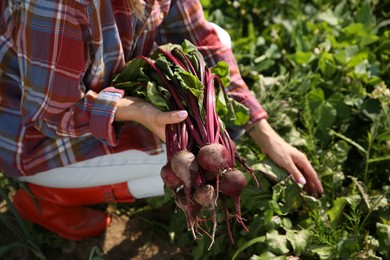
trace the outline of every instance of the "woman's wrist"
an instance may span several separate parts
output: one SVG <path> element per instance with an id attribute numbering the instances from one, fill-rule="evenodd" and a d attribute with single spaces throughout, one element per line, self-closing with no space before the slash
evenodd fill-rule
<path id="1" fill-rule="evenodd" d="M 260 147 L 263 151 L 263 148 L 267 146 L 267 142 L 268 143 L 273 139 L 274 139 L 279 136 L 278 135 L 270 125 L 266 119 L 263 119 L 256 121 L 246 127 L 246 131 L 247 133 Z"/>

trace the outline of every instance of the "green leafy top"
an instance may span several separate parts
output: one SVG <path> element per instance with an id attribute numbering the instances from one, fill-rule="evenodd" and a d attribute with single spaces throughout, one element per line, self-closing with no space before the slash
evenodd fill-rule
<path id="1" fill-rule="evenodd" d="M 208 84 L 205 79 L 205 72 L 208 68 L 201 54 L 196 47 L 190 42 L 186 40 L 181 45 L 169 43 L 161 46 L 147 58 L 145 57 L 137 57 L 128 62 L 122 72 L 116 75 L 113 80 L 113 85 L 117 88 L 124 89 L 127 95 L 144 98 L 155 106 L 164 111 L 169 111 L 177 108 L 172 105 L 172 95 L 166 86 L 167 82 L 153 69 L 148 61 L 154 64 L 164 75 L 170 84 L 176 88 L 180 88 L 185 93 L 189 92 L 196 97 L 200 113 L 202 120 L 205 120 L 204 102 L 205 84 Z M 229 69 L 227 62 L 219 61 L 211 70 L 218 80 L 214 84 L 216 95 L 216 110 L 218 115 L 227 126 L 241 126 L 248 122 L 249 118 L 249 114 L 248 109 L 228 96 L 225 88 L 230 84 Z M 189 106 L 183 96 L 185 108 L 190 112 Z"/>

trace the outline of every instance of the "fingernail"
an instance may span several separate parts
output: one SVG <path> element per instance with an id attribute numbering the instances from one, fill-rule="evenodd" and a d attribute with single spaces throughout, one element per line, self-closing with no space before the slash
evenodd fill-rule
<path id="1" fill-rule="evenodd" d="M 306 183 L 306 182 L 305 178 L 300 178 L 298 179 L 298 183 L 299 183 L 303 185 L 307 184 Z"/>
<path id="2" fill-rule="evenodd" d="M 183 110 L 178 112 L 178 116 L 181 118 L 183 118 L 187 117 L 188 114 L 187 111 Z"/>

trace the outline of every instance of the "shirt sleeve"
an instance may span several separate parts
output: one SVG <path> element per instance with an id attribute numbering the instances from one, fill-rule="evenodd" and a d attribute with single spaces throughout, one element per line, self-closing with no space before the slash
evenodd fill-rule
<path id="1" fill-rule="evenodd" d="M 83 37 L 83 28 L 78 19 L 84 15 L 80 5 L 77 1 L 28 1 L 29 5 L 21 5 L 19 11 L 19 19 L 15 23 L 15 45 L 17 49 L 22 91 L 21 110 L 23 125 L 32 126 L 36 128 L 48 137 L 56 138 L 61 137 L 72 138 L 91 135 L 111 145 L 116 144 L 114 130 L 112 124 L 118 100 L 123 96 L 124 92 L 110 87 L 99 91 L 89 90 L 84 84 L 82 78 L 88 66 L 87 61 L 88 52 Z"/>
<path id="2" fill-rule="evenodd" d="M 204 57 L 209 66 L 215 65 L 218 61 L 224 61 L 229 63 L 231 84 L 228 90 L 230 96 L 247 107 L 250 112 L 250 123 L 267 117 L 267 113 L 259 103 L 254 95 L 249 91 L 248 87 L 242 78 L 239 71 L 237 63 L 231 48 L 221 42 L 216 31 L 212 25 L 206 21 L 203 12 L 202 7 L 199 1 L 184 0 L 182 1 L 176 1 L 170 9 L 169 13 L 162 24 L 157 37 L 158 44 L 162 44 L 168 42 L 180 44 L 186 39 L 195 44 Z"/>

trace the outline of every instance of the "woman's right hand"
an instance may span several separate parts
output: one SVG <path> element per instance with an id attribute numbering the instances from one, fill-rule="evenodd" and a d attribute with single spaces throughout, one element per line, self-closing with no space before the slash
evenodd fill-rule
<path id="1" fill-rule="evenodd" d="M 139 98 L 133 97 L 124 97 L 119 100 L 114 120 L 119 122 L 128 121 L 133 121 L 137 122 L 141 124 L 147 128 L 155 134 L 165 143 L 165 128 L 167 124 L 174 124 L 179 123 L 183 121 L 187 118 L 188 114 L 185 110 L 165 112 L 157 108 L 147 101 Z"/>
<path id="2" fill-rule="evenodd" d="M 294 180 L 298 183 L 304 185 L 305 189 L 316 197 L 324 192 L 321 182 L 315 170 L 307 158 L 305 154 L 289 144 L 277 134 L 269 124 L 266 119 L 262 119 L 253 123 L 249 128 L 248 133 L 259 146 L 263 153 L 267 154 L 276 164 L 285 169 L 288 173 L 292 175 Z"/>

